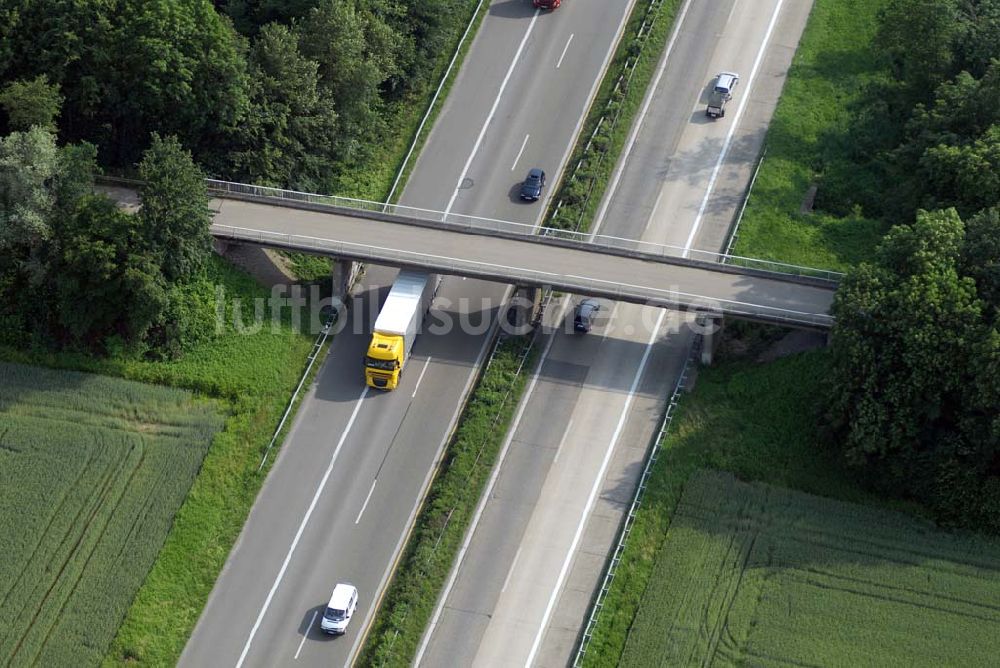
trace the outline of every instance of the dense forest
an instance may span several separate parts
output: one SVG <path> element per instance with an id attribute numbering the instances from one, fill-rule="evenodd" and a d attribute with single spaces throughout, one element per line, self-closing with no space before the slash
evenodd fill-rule
<path id="1" fill-rule="evenodd" d="M 206 0 L 3 0 L 0 4 L 0 85 L 21 84 L 5 93 L 7 114 L 0 120 L 0 136 L 25 128 L 26 107 L 62 102 L 54 123 L 61 143 L 89 142 L 97 146 L 100 165 L 117 170 L 131 170 L 150 143 L 151 132 L 176 137 L 209 175 L 322 192 L 338 191 L 338 177 L 350 166 L 365 163 L 384 142 L 396 109 L 432 84 L 440 58 L 447 57 L 454 36 L 469 18 L 470 0 L 217 0 L 214 4 Z"/>
<path id="2" fill-rule="evenodd" d="M 475 4 L 469 0 L 232 0 L 213 3 L 207 0 L 0 0 L 0 344 L 172 358 L 214 334 L 214 290 L 205 273 L 210 245 L 204 175 L 319 192 L 335 192 L 391 152 L 390 143 L 408 140 L 411 129 L 395 127 L 400 118 L 411 119 L 438 77 Z M 91 194 L 94 174 L 103 171 L 135 176 L 146 181 L 138 217 L 119 211 L 109 199 Z"/>
<path id="3" fill-rule="evenodd" d="M 890 76 L 872 85 L 858 109 L 848 140 L 854 149 L 849 161 L 818 165 L 822 176 L 818 203 L 826 210 L 843 213 L 859 211 L 895 224 L 872 259 L 847 275 L 834 304 L 833 369 L 825 404 L 827 439 L 867 481 L 888 493 L 924 502 L 945 523 L 981 527 L 1000 533 L 1000 41 L 1000 0 L 890 0 L 882 13 L 872 58 L 886 60 Z"/>

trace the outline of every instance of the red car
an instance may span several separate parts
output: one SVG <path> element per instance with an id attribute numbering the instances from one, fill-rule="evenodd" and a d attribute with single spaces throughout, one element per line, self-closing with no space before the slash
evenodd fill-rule
<path id="1" fill-rule="evenodd" d="M 533 0 L 533 4 L 535 8 L 553 10 L 559 7 L 561 3 L 561 0 Z"/>

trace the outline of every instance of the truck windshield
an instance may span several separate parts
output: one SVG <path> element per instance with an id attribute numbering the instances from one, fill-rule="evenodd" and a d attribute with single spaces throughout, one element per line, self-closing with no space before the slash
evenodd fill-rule
<path id="1" fill-rule="evenodd" d="M 375 369 L 391 371 L 396 368 L 396 360 L 380 360 L 366 355 L 366 361 L 365 363 L 367 367 Z"/>
<path id="2" fill-rule="evenodd" d="M 344 611 L 334 608 L 328 607 L 325 612 L 324 617 L 331 621 L 342 621 L 345 617 Z"/>

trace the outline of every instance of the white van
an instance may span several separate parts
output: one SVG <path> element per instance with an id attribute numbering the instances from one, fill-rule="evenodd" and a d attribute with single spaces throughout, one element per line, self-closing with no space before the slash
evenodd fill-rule
<path id="1" fill-rule="evenodd" d="M 358 601 L 358 591 L 352 584 L 340 583 L 335 586 L 323 615 L 320 627 L 322 631 L 329 634 L 340 635 L 345 633 L 349 622 L 356 609 Z"/>

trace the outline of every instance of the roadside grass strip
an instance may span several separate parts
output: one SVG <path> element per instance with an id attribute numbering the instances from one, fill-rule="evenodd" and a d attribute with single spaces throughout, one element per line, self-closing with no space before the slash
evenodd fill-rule
<path id="1" fill-rule="evenodd" d="M 982 537 L 940 532 L 927 522 L 895 512 L 832 500 L 760 483 L 745 483 L 726 473 L 699 469 L 689 478 L 654 566 L 622 658 L 621 666 L 680 665 L 829 665 L 982 666 L 995 664 L 1000 636 L 1000 542 Z"/>
<path id="2" fill-rule="evenodd" d="M 487 481 L 524 389 L 537 353 L 530 337 L 510 337 L 501 341 L 484 371 L 463 412 L 438 474 L 431 486 L 399 565 L 389 586 L 358 661 L 362 666 L 410 666 Z"/>
<path id="3" fill-rule="evenodd" d="M 808 22 L 797 49 L 766 137 L 766 153 L 745 211 L 732 252 L 740 256 L 766 259 L 813 267 L 843 270 L 870 256 L 886 229 L 881 222 L 864 217 L 860 212 L 823 212 L 824 191 L 849 191 L 866 186 L 850 158 L 855 148 L 850 135 L 854 106 L 860 99 L 866 85 L 887 73 L 873 57 L 871 45 L 877 24 L 876 15 L 888 0 L 815 0 Z M 803 206 L 812 184 L 820 187 L 815 211 Z"/>
<path id="4" fill-rule="evenodd" d="M 621 39 L 593 101 L 561 180 L 553 197 L 543 225 L 561 229 L 584 231 L 589 230 L 616 163 L 625 145 L 633 120 L 638 113 L 661 56 L 683 0 L 638 0 L 632 10 Z"/>
<path id="5" fill-rule="evenodd" d="M 212 440 L 225 423 L 219 402 L 197 398 L 190 392 L 93 375 L 0 363 L 0 634 L 0 662 L 4 665 L 82 666 L 100 664 L 130 604 L 162 546 L 176 512 L 186 496 Z"/>

